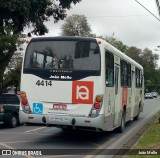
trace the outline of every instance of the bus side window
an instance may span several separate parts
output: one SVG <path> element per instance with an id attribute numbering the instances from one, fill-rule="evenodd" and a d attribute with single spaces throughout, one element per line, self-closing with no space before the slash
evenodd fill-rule
<path id="1" fill-rule="evenodd" d="M 135 75 L 136 79 L 136 87 L 142 87 L 142 78 L 143 80 L 142 75 L 142 71 L 140 69 L 136 68 L 136 77 Z"/>
<path id="2" fill-rule="evenodd" d="M 106 52 L 105 56 L 106 66 L 106 76 L 107 86 L 114 86 L 114 55 L 107 51 Z"/>

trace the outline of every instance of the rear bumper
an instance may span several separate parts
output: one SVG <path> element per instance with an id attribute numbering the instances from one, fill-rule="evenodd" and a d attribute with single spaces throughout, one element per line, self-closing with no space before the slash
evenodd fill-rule
<path id="1" fill-rule="evenodd" d="M 54 126 L 60 127 L 62 128 L 67 126 L 74 127 L 89 127 L 98 129 L 102 129 L 103 131 L 104 123 L 104 115 L 100 115 L 95 118 L 85 117 L 75 117 L 69 116 L 51 115 L 45 115 L 31 114 L 27 114 L 22 111 L 19 112 L 20 122 L 23 123 L 33 123 L 44 124 Z"/>

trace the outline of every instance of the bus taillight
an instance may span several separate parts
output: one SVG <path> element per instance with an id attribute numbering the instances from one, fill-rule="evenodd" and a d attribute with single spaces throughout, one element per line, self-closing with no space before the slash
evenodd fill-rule
<path id="1" fill-rule="evenodd" d="M 25 106 L 24 107 L 25 112 L 26 111 L 30 111 L 30 107 L 27 105 Z"/>
<path id="2" fill-rule="evenodd" d="M 24 99 L 26 98 L 26 93 L 21 93 L 20 96 L 23 100 Z"/>
<path id="3" fill-rule="evenodd" d="M 99 109 L 100 108 L 100 104 L 99 103 L 95 103 L 94 106 L 95 109 Z"/>
<path id="4" fill-rule="evenodd" d="M 102 106 L 103 102 L 103 95 L 97 95 L 95 98 L 94 103 L 89 114 L 90 117 L 94 117 L 98 116 Z"/>
<path id="5" fill-rule="evenodd" d="M 102 101 L 102 97 L 101 96 L 97 96 L 96 98 L 96 102 L 101 102 Z"/>
<path id="6" fill-rule="evenodd" d="M 23 105 L 25 105 L 29 102 L 25 99 L 23 99 L 22 102 Z"/>
<path id="7" fill-rule="evenodd" d="M 26 93 L 24 92 L 20 92 L 20 99 L 23 111 L 26 113 L 31 113 L 31 110 L 28 102 Z"/>

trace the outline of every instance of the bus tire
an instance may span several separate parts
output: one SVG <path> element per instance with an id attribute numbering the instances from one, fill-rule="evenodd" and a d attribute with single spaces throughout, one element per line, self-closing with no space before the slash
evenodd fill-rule
<path id="1" fill-rule="evenodd" d="M 134 118 L 135 121 L 136 119 L 136 122 L 139 118 L 140 112 L 140 108 L 139 106 L 138 113 Z"/>
<path id="2" fill-rule="evenodd" d="M 124 111 L 122 114 L 121 121 L 121 123 L 117 130 L 118 130 L 119 133 L 123 133 L 123 132 L 125 128 L 125 117 L 126 115 Z"/>

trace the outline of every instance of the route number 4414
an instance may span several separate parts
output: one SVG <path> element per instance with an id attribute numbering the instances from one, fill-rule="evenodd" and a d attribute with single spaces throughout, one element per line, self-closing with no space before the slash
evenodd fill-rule
<path id="1" fill-rule="evenodd" d="M 38 80 L 36 83 L 36 85 L 41 86 L 52 86 L 52 81 L 44 80 Z"/>

